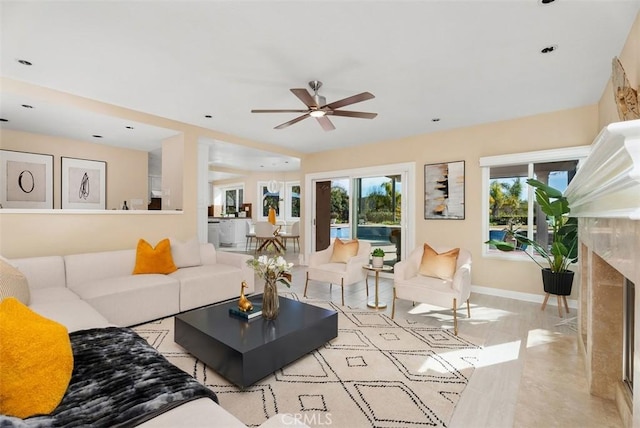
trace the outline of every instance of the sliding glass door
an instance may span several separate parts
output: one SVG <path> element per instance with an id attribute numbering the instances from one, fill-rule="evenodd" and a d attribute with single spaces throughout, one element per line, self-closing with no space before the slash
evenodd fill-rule
<path id="1" fill-rule="evenodd" d="M 380 176 L 353 178 L 353 186 L 355 194 L 353 201 L 354 221 L 354 237 L 371 243 L 372 248 L 381 248 L 385 253 L 384 264 L 392 266 L 402 258 L 402 174 Z"/>
<path id="2" fill-rule="evenodd" d="M 308 252 L 317 251 L 317 238 L 321 236 L 329 236 L 331 242 L 337 237 L 343 239 L 357 239 L 371 243 L 372 248 L 381 248 L 385 253 L 385 264 L 392 266 L 403 258 L 414 245 L 415 237 L 406 232 L 415 229 L 415 219 L 404 214 L 415 212 L 415 203 L 411 199 L 403 196 L 415 191 L 415 170 L 415 163 L 406 163 L 343 171 L 308 174 L 305 178 L 307 186 L 313 190 L 313 197 L 305 200 L 305 211 L 311 214 L 305 218 L 305 228 L 312 236 L 304 242 Z M 330 222 L 323 220 L 327 206 L 326 192 L 319 192 L 317 185 L 321 183 L 330 191 Z M 325 241 L 321 239 L 324 248 Z"/>

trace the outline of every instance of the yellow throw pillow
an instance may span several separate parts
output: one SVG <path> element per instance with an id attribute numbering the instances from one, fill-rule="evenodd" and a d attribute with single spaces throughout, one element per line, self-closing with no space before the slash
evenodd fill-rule
<path id="1" fill-rule="evenodd" d="M 455 273 L 460 248 L 456 248 L 440 254 L 431 248 L 428 244 L 424 244 L 423 256 L 419 270 L 420 275 L 434 277 L 447 280 L 452 280 Z"/>
<path id="2" fill-rule="evenodd" d="M 136 261 L 133 274 L 168 274 L 177 270 L 172 257 L 170 239 L 164 239 L 159 242 L 154 249 L 146 240 L 140 239 L 137 246 Z"/>
<path id="3" fill-rule="evenodd" d="M 39 315 L 13 297 L 3 299 L 0 305 L 0 398 L 0 413 L 21 418 L 26 418 L 34 415 L 51 413 L 61 402 L 71 379 L 73 368 L 73 353 L 67 329 L 63 325 Z"/>
<path id="4" fill-rule="evenodd" d="M 22 272 L 2 258 L 0 258 L 0 300 L 7 297 L 14 297 L 27 306 L 30 301 L 30 292 L 27 279 Z"/>
<path id="5" fill-rule="evenodd" d="M 357 255 L 359 247 L 358 239 L 352 241 L 344 242 L 337 237 L 334 242 L 333 250 L 332 255 L 330 261 L 332 263 L 347 263 L 349 259 Z"/>

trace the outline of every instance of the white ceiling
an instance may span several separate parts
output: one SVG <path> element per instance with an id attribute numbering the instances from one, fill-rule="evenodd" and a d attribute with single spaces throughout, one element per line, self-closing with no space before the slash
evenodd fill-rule
<path id="1" fill-rule="evenodd" d="M 4 1 L 0 2 L 2 51 L 0 58 L 2 76 L 161 116 L 304 153 L 309 153 L 594 104 L 600 99 L 611 72 L 611 59 L 619 54 L 640 8 L 640 0 L 558 0 L 545 6 L 540 0 L 466 1 L 345 1 L 173 1 L 100 2 L 92 1 Z M 103 134 L 105 142 L 124 132 L 130 143 L 148 144 L 171 130 L 159 130 L 137 124 L 128 134 L 121 130 L 124 121 L 80 112 L 56 112 L 55 106 L 46 106 L 52 113 L 30 123 L 21 105 L 29 101 L 2 94 L 0 115 L 10 121 L 3 127 L 30 127 L 37 132 L 63 133 L 83 139 L 94 133 Z M 252 114 L 251 109 L 297 109 L 305 107 L 288 89 L 308 88 L 307 81 L 318 79 L 325 83 L 319 92 L 330 102 L 364 91 L 372 92 L 376 98 L 343 109 L 379 113 L 375 120 L 331 117 L 337 129 L 326 133 L 312 117 L 280 131 L 272 127 L 296 117 L 296 113 Z M 227 143 L 209 141 L 214 147 L 211 157 L 221 169 L 254 170 L 294 169 L 296 159 L 243 148 L 236 152 Z M 546 55 L 539 51 L 552 44 L 558 48 Z M 17 62 L 18 58 L 32 62 L 30 68 Z"/>

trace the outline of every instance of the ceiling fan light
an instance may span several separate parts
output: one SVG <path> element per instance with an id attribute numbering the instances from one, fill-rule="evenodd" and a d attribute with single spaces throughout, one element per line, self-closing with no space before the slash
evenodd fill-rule
<path id="1" fill-rule="evenodd" d="M 325 116 L 325 112 L 322 110 L 314 110 L 309 113 L 310 116 L 317 118 Z"/>

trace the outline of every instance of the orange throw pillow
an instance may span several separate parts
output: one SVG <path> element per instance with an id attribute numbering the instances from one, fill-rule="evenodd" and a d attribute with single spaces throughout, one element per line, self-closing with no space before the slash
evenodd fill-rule
<path id="1" fill-rule="evenodd" d="M 457 260 L 460 250 L 459 248 L 452 249 L 444 253 L 439 254 L 427 244 L 424 244 L 423 256 L 419 270 L 420 275 L 434 277 L 447 280 L 452 280 L 456 270 Z"/>
<path id="2" fill-rule="evenodd" d="M 51 413 L 61 402 L 70 382 L 74 365 L 72 348 L 67 329 L 63 325 L 39 315 L 13 297 L 2 299 L 0 307 L 0 413 L 21 418 L 26 418 L 34 415 Z"/>
<path id="3" fill-rule="evenodd" d="M 168 274 L 177 270 L 172 257 L 171 248 L 169 239 L 164 239 L 159 242 L 154 249 L 146 240 L 140 239 L 137 246 L 136 261 L 133 274 Z"/>
<path id="4" fill-rule="evenodd" d="M 354 240 L 346 242 L 341 241 L 339 238 L 335 238 L 332 255 L 330 261 L 332 263 L 347 263 L 349 259 L 357 255 L 359 247 L 358 240 Z"/>

